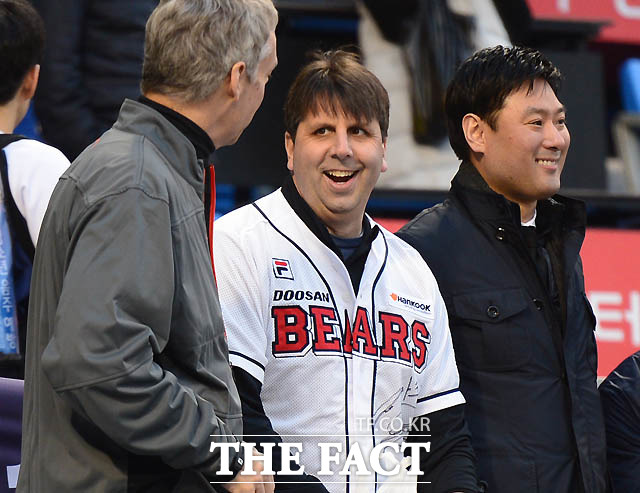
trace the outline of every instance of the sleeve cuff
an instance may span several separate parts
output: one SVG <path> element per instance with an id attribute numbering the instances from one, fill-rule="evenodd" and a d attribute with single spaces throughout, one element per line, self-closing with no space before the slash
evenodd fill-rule
<path id="1" fill-rule="evenodd" d="M 465 403 L 465 399 L 458 388 L 426 396 L 418 399 L 416 409 L 418 415 L 427 414 L 454 406 Z"/>
<path id="2" fill-rule="evenodd" d="M 231 365 L 242 369 L 248 373 L 262 384 L 264 380 L 264 373 L 265 369 L 263 365 L 254 359 L 253 359 L 236 351 L 229 350 L 229 360 Z"/>

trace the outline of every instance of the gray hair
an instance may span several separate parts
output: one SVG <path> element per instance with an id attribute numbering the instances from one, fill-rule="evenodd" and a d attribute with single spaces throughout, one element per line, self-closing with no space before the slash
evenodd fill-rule
<path id="1" fill-rule="evenodd" d="M 270 54 L 267 43 L 270 33 L 275 29 L 278 19 L 278 14 L 271 0 L 163 0 L 150 16 L 146 28 L 144 59 L 141 89 L 144 94 L 151 91 L 176 97 L 188 103 L 202 101 L 217 89 L 235 63 L 245 62 L 249 77 L 253 78 L 261 60 Z"/>

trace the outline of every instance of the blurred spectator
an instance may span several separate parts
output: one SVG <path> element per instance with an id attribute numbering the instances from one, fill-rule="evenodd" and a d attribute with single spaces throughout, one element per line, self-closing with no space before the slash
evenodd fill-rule
<path id="1" fill-rule="evenodd" d="M 603 407 L 606 428 L 607 456 L 613 493 L 640 493 L 640 350 L 626 359 L 615 369 L 611 373 L 599 388 Z"/>
<path id="2" fill-rule="evenodd" d="M 0 80 L 0 239 L 1 260 L 3 267 L 0 271 L 0 283 L 2 287 L 2 318 L 0 328 L 0 377 L 23 378 L 27 314 L 32 263 L 41 224 L 52 192 L 62 172 L 69 166 L 69 162 L 60 151 L 42 143 L 12 133 L 26 114 L 37 86 L 44 41 L 44 29 L 42 21 L 27 0 L 3 0 L 0 4 L 0 64 L 3 68 L 3 76 Z M 11 265 L 10 269 L 5 268 L 5 262 Z"/>
<path id="3" fill-rule="evenodd" d="M 125 98 L 137 98 L 142 67 L 145 23 L 153 8 L 158 4 L 157 0 L 32 0 L 44 19 L 47 36 L 44 61 L 42 65 L 39 89 L 35 99 L 36 113 L 41 123 L 43 137 L 50 144 L 61 149 L 71 161 L 112 125 Z"/>
<path id="4" fill-rule="evenodd" d="M 492 0 L 405 0 L 401 9 L 396 3 L 385 0 L 361 0 L 358 5 L 361 17 L 359 37 L 364 60 L 368 68 L 377 75 L 389 92 L 390 100 L 390 122 L 387 158 L 391 166 L 378 182 L 377 188 L 448 189 L 450 181 L 458 168 L 459 162 L 446 140 L 442 107 L 444 91 L 458 64 L 477 49 L 500 44 L 510 45 L 508 36 Z"/>

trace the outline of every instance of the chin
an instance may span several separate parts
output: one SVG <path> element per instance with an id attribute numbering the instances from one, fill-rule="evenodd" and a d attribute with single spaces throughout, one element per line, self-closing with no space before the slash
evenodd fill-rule
<path id="1" fill-rule="evenodd" d="M 560 189 L 560 185 L 555 186 L 547 187 L 541 190 L 540 197 L 538 200 L 543 200 L 549 198 L 558 193 Z"/>
<path id="2" fill-rule="evenodd" d="M 242 132 L 238 133 L 240 134 L 234 135 L 230 135 L 223 138 L 218 139 L 219 143 L 214 141 L 214 145 L 216 149 L 218 149 L 222 147 L 228 146 L 236 144 L 242 134 Z"/>

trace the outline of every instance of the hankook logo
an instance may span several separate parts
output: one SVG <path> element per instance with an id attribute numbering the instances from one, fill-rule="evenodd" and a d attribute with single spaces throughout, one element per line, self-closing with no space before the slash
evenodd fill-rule
<path id="1" fill-rule="evenodd" d="M 405 297 L 399 295 L 393 292 L 390 296 L 394 302 L 401 303 L 407 306 L 413 307 L 425 312 L 431 313 L 431 306 L 427 304 L 415 301 Z"/>

